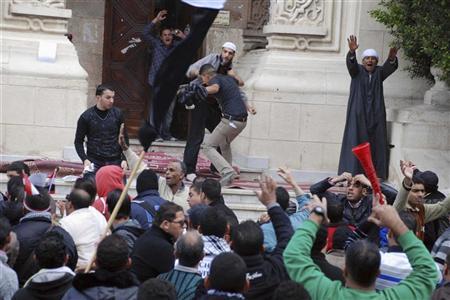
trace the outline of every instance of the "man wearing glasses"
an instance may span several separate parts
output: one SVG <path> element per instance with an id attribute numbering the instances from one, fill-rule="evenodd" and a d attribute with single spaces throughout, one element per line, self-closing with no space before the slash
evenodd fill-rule
<path id="1" fill-rule="evenodd" d="M 186 222 L 182 206 L 169 202 L 162 205 L 157 212 L 153 221 L 153 225 L 142 235 L 138 239 L 135 243 L 134 249 L 131 256 L 132 260 L 132 271 L 142 283 L 150 278 L 155 278 L 160 274 L 168 272 L 174 268 L 175 259 L 174 254 L 174 243 L 182 234 L 186 226 Z"/>

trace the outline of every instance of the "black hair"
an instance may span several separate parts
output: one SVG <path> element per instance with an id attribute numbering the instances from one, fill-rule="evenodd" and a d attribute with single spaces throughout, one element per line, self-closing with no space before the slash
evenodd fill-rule
<path id="1" fill-rule="evenodd" d="M 172 28 L 169 26 L 161 26 L 160 30 L 159 31 L 159 35 L 161 36 L 164 30 L 170 30 L 172 33 L 173 28 Z"/>
<path id="2" fill-rule="evenodd" d="M 139 175 L 136 180 L 136 190 L 138 194 L 148 190 L 158 190 L 158 177 L 156 173 L 152 170 L 148 169 L 144 169 Z"/>
<path id="3" fill-rule="evenodd" d="M 283 187 L 280 186 L 276 188 L 276 201 L 281 207 L 285 212 L 289 206 L 289 201 L 290 197 L 288 191 Z"/>
<path id="4" fill-rule="evenodd" d="M 137 300 L 146 300 L 150 299 L 167 300 L 176 300 L 177 296 L 175 287 L 168 281 L 157 278 L 151 278 L 142 283 L 139 287 L 137 294 Z"/>
<path id="5" fill-rule="evenodd" d="M 162 224 L 166 220 L 170 222 L 174 220 L 176 217 L 176 213 L 181 211 L 182 213 L 184 209 L 180 206 L 172 202 L 167 202 L 162 205 L 161 205 L 159 209 L 156 213 L 155 217 L 153 221 L 153 224 L 158 226 Z"/>
<path id="6" fill-rule="evenodd" d="M 51 232 L 48 232 L 40 242 L 36 248 L 35 252 L 36 258 L 40 268 L 49 268 L 49 269 L 62 267 L 64 265 L 67 251 L 62 234 L 55 231 Z"/>
<path id="7" fill-rule="evenodd" d="M 205 64 L 201 66 L 199 72 L 200 75 L 211 74 L 217 73 L 216 72 L 216 70 L 212 64 Z"/>
<path id="8" fill-rule="evenodd" d="M 203 235 L 208 236 L 212 235 L 218 237 L 223 238 L 226 232 L 227 228 L 227 221 L 226 217 L 222 211 L 220 211 L 215 207 L 208 207 L 202 212 L 200 220 L 200 230 Z"/>
<path id="9" fill-rule="evenodd" d="M 126 241 L 119 235 L 114 234 L 106 237 L 99 243 L 97 250 L 96 264 L 97 264 L 99 268 L 106 270 L 110 272 L 116 272 L 125 269 L 129 257 L 128 252 L 128 247 Z"/>
<path id="10" fill-rule="evenodd" d="M 307 290 L 301 284 L 291 280 L 289 280 L 281 282 L 274 292 L 272 299 L 273 300 L 310 300 L 311 298 Z"/>
<path id="11" fill-rule="evenodd" d="M 345 262 L 345 266 L 348 273 L 352 280 L 364 287 L 369 287 L 373 285 L 377 277 L 379 270 L 381 258 L 378 246 L 370 241 L 364 240 L 358 240 L 352 244 L 346 249 Z"/>
<path id="12" fill-rule="evenodd" d="M 108 193 L 106 201 L 109 213 L 112 214 L 113 211 L 115 207 L 116 206 L 122 192 L 122 189 L 114 189 L 114 190 Z M 117 219 L 121 219 L 129 217 L 131 212 L 131 201 L 130 197 L 127 193 L 118 212 L 116 217 Z"/>
<path id="13" fill-rule="evenodd" d="M 200 234 L 195 231 L 189 231 L 178 239 L 175 245 L 176 254 L 179 260 L 179 264 L 183 266 L 190 267 L 196 267 L 197 265 L 203 257 L 203 253 L 204 243 L 202 238 Z"/>
<path id="14" fill-rule="evenodd" d="M 216 256 L 213 260 L 210 267 L 209 280 L 209 289 L 214 289 L 226 292 L 234 293 L 238 293 L 243 292 L 246 282 L 246 274 L 247 268 L 245 263 L 242 258 L 238 255 L 234 253 L 230 252 L 225 252 Z"/>
<path id="15" fill-rule="evenodd" d="M 344 203 L 336 197 L 333 193 L 329 192 L 327 192 L 322 195 L 327 199 L 327 215 L 330 221 L 330 223 L 334 224 L 339 223 L 343 220 L 344 212 Z"/>
<path id="16" fill-rule="evenodd" d="M 23 171 L 26 175 L 30 176 L 30 170 L 27 164 L 24 163 L 24 161 L 15 161 L 13 162 L 12 162 L 8 165 L 6 170 L 9 171 L 14 171 L 18 173 L 20 175 Z"/>
<path id="17" fill-rule="evenodd" d="M 206 195 L 207 199 L 213 202 L 218 201 L 221 199 L 221 185 L 219 181 L 214 179 L 208 178 L 202 183 L 202 192 Z"/>
<path id="18" fill-rule="evenodd" d="M 43 211 L 49 208 L 52 200 L 51 196 L 47 193 L 38 193 L 40 194 L 32 195 L 27 195 L 25 199 L 26 204 L 30 209 L 39 211 Z"/>
<path id="19" fill-rule="evenodd" d="M 203 181 L 199 182 L 194 180 L 194 181 L 190 187 L 192 189 L 198 193 L 201 193 L 202 189 L 202 187 Z M 197 176 L 196 179 L 198 178 Z"/>
<path id="20" fill-rule="evenodd" d="M 234 252 L 242 256 L 247 256 L 259 254 L 263 244 L 264 240 L 263 233 L 259 225 L 255 222 L 251 220 L 246 221 L 242 222 L 233 228 L 232 233 L 232 247 Z"/>
<path id="21" fill-rule="evenodd" d="M 115 90 L 112 86 L 108 84 L 103 83 L 97 86 L 95 95 L 97 96 L 101 96 L 107 90 L 109 90 L 114 92 Z"/>
<path id="22" fill-rule="evenodd" d="M 89 194 L 85 191 L 81 189 L 73 189 L 70 194 L 66 197 L 67 200 L 71 202 L 72 206 L 76 209 L 86 208 L 90 206 L 93 202 Z"/>
<path id="23" fill-rule="evenodd" d="M 348 238 L 352 233 L 353 232 L 347 225 L 343 225 L 338 227 L 337 227 L 332 237 L 333 249 L 344 250 L 345 248 L 346 242 Z"/>
<path id="24" fill-rule="evenodd" d="M 322 249 L 326 246 L 327 242 L 327 235 L 328 233 L 326 227 L 323 225 L 321 225 L 318 230 L 313 245 L 311 249 L 311 253 L 314 254 L 320 253 Z"/>
<path id="25" fill-rule="evenodd" d="M 7 185 L 7 189 L 9 200 L 10 201 L 16 201 L 23 202 L 23 201 L 25 197 L 25 188 L 23 183 L 23 179 L 19 176 L 13 176 L 8 180 Z"/>
<path id="26" fill-rule="evenodd" d="M 209 206 L 205 204 L 198 204 L 188 209 L 187 213 L 189 218 L 189 222 L 192 229 L 198 229 L 199 225 L 200 227 L 200 223 L 202 216 L 202 215 L 207 208 L 209 208 Z"/>
<path id="27" fill-rule="evenodd" d="M 73 189 L 80 189 L 86 191 L 90 196 L 92 201 L 94 201 L 96 197 L 97 193 L 97 191 L 95 181 L 94 179 L 84 178 L 86 177 L 81 177 L 76 180 L 75 183 L 73 187 Z"/>
<path id="28" fill-rule="evenodd" d="M 9 241 L 10 231 L 11 233 L 11 227 L 10 223 L 6 217 L 0 216 L 0 249 L 3 249 Z"/>

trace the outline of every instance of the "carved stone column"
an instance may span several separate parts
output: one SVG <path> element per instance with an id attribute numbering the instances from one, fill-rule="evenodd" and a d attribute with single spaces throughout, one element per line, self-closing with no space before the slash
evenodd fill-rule
<path id="1" fill-rule="evenodd" d="M 75 48 L 64 35 L 67 31 L 68 22 L 72 14 L 71 10 L 65 9 L 65 0 L 6 0 L 1 2 L 0 28 L 2 32 L 1 38 L 2 76 L 1 87 L 0 152 L 4 154 L 48 156 L 61 159 L 64 146 L 73 145 L 74 133 L 78 116 L 86 107 L 87 85 L 87 72 L 80 66 Z"/>

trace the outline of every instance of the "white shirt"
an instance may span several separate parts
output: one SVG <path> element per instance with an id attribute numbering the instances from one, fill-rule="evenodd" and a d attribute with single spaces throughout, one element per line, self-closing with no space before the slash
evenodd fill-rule
<path id="1" fill-rule="evenodd" d="M 69 215 L 60 220 L 61 227 L 67 231 L 72 237 L 76 246 L 78 254 L 78 258 L 77 267 L 81 267 L 86 266 L 94 254 L 99 241 L 107 226 L 106 218 L 92 206 L 90 207 L 76 210 Z"/>
<path id="2" fill-rule="evenodd" d="M 167 183 L 166 179 L 164 177 L 160 176 L 159 175 L 158 186 L 158 190 L 160 194 L 160 197 L 183 207 L 184 212 L 186 213 L 189 208 L 188 201 L 187 203 L 188 195 L 188 189 L 183 183 L 180 189 L 174 194 L 171 188 Z"/>

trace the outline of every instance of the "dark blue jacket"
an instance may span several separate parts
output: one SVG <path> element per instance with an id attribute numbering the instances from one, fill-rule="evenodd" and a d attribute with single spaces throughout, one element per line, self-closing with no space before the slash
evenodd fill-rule
<path id="1" fill-rule="evenodd" d="M 131 202 L 131 218 L 137 220 L 143 229 L 146 230 L 151 226 L 154 217 L 154 213 L 150 210 L 145 208 L 147 205 L 152 208 L 156 212 L 162 204 L 166 203 L 167 201 L 159 196 L 159 192 L 156 190 L 148 190 L 138 194 L 135 199 Z"/>
<path id="2" fill-rule="evenodd" d="M 294 232 L 290 221 L 287 215 L 280 206 L 276 206 L 267 210 L 274 227 L 277 239 L 277 244 L 274 250 L 270 255 L 266 254 L 261 254 L 249 256 L 242 256 L 243 259 L 247 267 L 247 277 L 250 282 L 250 288 L 244 295 L 246 299 L 272 299 L 273 292 L 280 283 L 289 279 L 289 277 L 286 271 L 283 260 L 283 252 Z"/>

